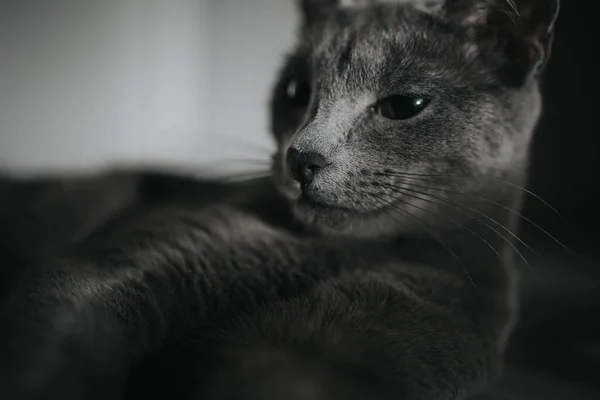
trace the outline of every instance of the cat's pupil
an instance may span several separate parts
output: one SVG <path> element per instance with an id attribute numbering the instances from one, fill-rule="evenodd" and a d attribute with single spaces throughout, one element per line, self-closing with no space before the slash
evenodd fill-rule
<path id="1" fill-rule="evenodd" d="M 401 120 L 408 119 L 415 116 L 423 110 L 428 105 L 428 101 L 425 99 L 402 95 L 396 95 L 387 98 L 379 102 L 375 107 L 375 111 L 386 118 L 394 120 Z"/>
<path id="2" fill-rule="evenodd" d="M 297 107 L 302 107 L 307 106 L 310 100 L 310 92 L 311 90 L 310 85 L 308 82 L 297 79 L 291 79 L 288 83 L 286 89 L 286 94 L 287 98 L 291 104 Z"/>

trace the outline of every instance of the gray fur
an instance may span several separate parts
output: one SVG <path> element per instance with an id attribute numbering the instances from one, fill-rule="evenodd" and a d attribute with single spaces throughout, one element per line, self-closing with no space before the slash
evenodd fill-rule
<path id="1" fill-rule="evenodd" d="M 99 230 L 79 229 L 50 256 L 46 254 L 19 274 L 0 313 L 0 397 L 8 399 L 74 399 L 137 398 L 160 395 L 170 398 L 235 399 L 379 399 L 442 400 L 461 399 L 486 388 L 499 375 L 505 346 L 516 318 L 516 275 L 513 264 L 513 240 L 508 231 L 516 226 L 514 210 L 520 207 L 521 193 L 499 179 L 523 185 L 529 145 L 542 106 L 537 84 L 548 55 L 558 1 L 516 0 L 519 18 L 506 1 L 456 0 L 441 4 L 302 0 L 304 18 L 298 44 L 281 73 L 272 98 L 272 126 L 279 148 L 273 164 L 273 182 L 256 181 L 238 186 L 212 182 L 186 183 L 187 190 L 139 178 L 123 193 L 120 214 L 110 208 L 110 221 Z M 414 118 L 401 121 L 386 120 L 370 110 L 377 101 L 392 94 L 412 94 L 432 99 L 428 107 Z M 321 154 L 329 162 L 304 188 L 292 179 L 284 157 L 289 148 Z M 308 107 L 292 105 L 284 96 L 290 79 L 306 79 L 312 86 Z M 425 195 L 413 197 L 418 184 Z M 463 210 L 447 202 L 461 203 Z"/>

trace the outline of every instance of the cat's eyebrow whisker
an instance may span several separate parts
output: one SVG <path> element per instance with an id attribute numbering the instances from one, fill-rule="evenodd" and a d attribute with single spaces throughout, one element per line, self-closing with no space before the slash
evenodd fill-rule
<path id="1" fill-rule="evenodd" d="M 430 225 L 423 221 L 412 213 L 402 208 L 398 205 L 381 197 L 374 194 L 370 194 L 375 198 L 379 199 L 379 201 L 384 203 L 383 206 L 387 205 L 395 210 L 401 212 L 425 228 L 434 239 L 448 252 L 454 257 L 470 281 L 476 291 L 478 291 L 477 286 L 470 275 L 468 271 L 460 259 L 452 249 L 436 234 L 434 230 Z"/>
<path id="2" fill-rule="evenodd" d="M 398 171 L 394 171 L 392 172 L 379 172 L 375 174 L 386 176 L 403 176 L 407 177 L 444 178 L 451 178 L 468 179 L 492 182 L 503 184 L 520 190 L 536 199 L 547 207 L 554 213 L 571 229 L 573 229 L 567 220 L 559 211 L 538 195 L 526 188 L 512 182 L 501 179 L 477 176 L 450 174 L 421 174 Z M 444 182 L 438 182 L 436 183 L 444 184 Z M 431 180 L 430 182 L 437 182 L 435 181 Z"/>
<path id="3" fill-rule="evenodd" d="M 465 193 L 455 190 L 449 190 L 438 187 L 418 185 L 410 181 L 414 179 L 432 183 L 438 183 L 437 181 L 433 181 L 415 178 L 405 177 L 407 178 L 399 178 L 401 183 L 410 185 L 410 186 L 424 189 L 453 194 L 474 198 L 499 207 L 517 216 L 523 220 L 529 223 L 559 245 L 564 249 L 572 254 L 578 254 L 571 249 L 534 221 L 515 210 L 502 204 L 478 195 Z M 458 188 L 458 185 L 452 184 L 453 187 Z"/>
<path id="4" fill-rule="evenodd" d="M 452 206 L 457 208 L 470 218 L 480 223 L 490 229 L 506 242 L 516 252 L 526 265 L 531 272 L 535 279 L 538 279 L 537 275 L 532 267 L 520 250 L 507 238 L 491 225 L 475 217 L 469 213 L 469 211 L 464 209 L 465 207 L 450 200 L 442 197 L 429 194 L 408 188 L 402 188 L 405 190 L 425 196 L 433 198 L 443 202 L 449 206 Z M 503 225 L 498 222 L 495 223 L 513 235 L 522 244 L 535 254 L 539 254 L 532 250 L 528 245 L 515 235 Z M 418 198 L 421 200 L 425 200 L 402 191 L 392 186 L 384 185 L 386 187 L 391 190 L 410 197 Z M 489 217 L 483 213 L 479 212 L 484 217 Z"/>
<path id="5" fill-rule="evenodd" d="M 516 24 L 520 15 L 520 12 L 517 5 L 516 6 L 515 0 L 506 0 L 506 2 L 511 9 L 512 12 L 509 13 L 512 20 L 512 22 Z"/>

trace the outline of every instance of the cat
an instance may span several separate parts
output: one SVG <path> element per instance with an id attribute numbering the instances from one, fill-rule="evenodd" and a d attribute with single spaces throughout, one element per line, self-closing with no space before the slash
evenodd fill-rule
<path id="1" fill-rule="evenodd" d="M 28 258 L 26 241 L 7 235 L 12 262 L 20 266 L 0 313 L 0 394 L 3 399 L 72 399 L 141 398 L 153 395 L 205 399 L 461 399 L 487 389 L 501 371 L 504 349 L 516 320 L 518 276 L 514 259 L 518 252 L 513 234 L 522 197 L 530 142 L 543 106 L 538 84 L 550 55 L 553 29 L 559 10 L 558 0 L 448 0 L 433 3 L 344 0 L 299 0 L 302 20 L 298 42 L 281 71 L 271 100 L 272 130 L 277 144 L 271 179 L 231 185 L 207 181 L 169 185 L 176 177 L 120 174 L 108 178 L 111 204 L 91 201 L 74 211 L 76 223 L 89 207 L 100 210 L 92 222 L 72 229 Z M 77 203 L 78 190 L 58 204 Z M 21 226 L 21 215 L 12 211 L 12 225 Z"/>

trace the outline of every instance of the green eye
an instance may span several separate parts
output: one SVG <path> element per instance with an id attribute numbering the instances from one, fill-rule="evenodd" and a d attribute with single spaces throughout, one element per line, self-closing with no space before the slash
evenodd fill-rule
<path id="1" fill-rule="evenodd" d="M 374 109 L 375 112 L 388 119 L 395 120 L 405 120 L 414 117 L 427 107 L 429 103 L 428 99 L 412 97 L 403 95 L 395 95 L 378 102 Z"/>

